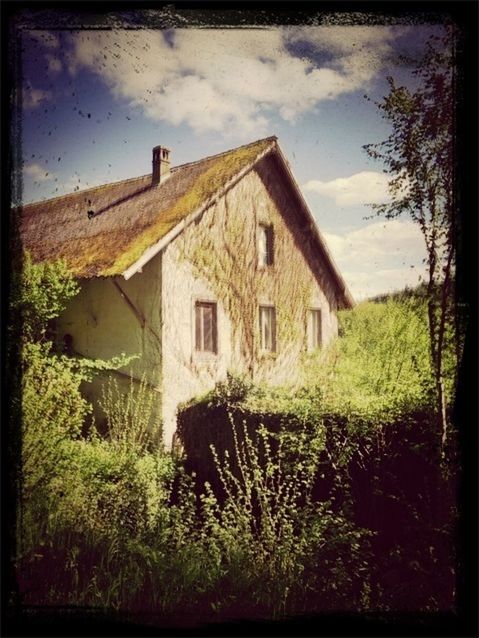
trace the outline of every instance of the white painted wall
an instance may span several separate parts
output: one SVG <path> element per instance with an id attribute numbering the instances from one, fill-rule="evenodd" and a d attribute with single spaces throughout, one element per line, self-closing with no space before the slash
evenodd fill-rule
<path id="1" fill-rule="evenodd" d="M 156 420 L 160 428 L 161 388 L 161 255 L 149 262 L 142 272 L 126 282 L 123 277 L 109 278 L 95 278 L 81 283 L 81 292 L 69 304 L 58 323 L 58 338 L 61 343 L 64 333 L 72 335 L 74 352 L 89 358 L 108 359 L 122 354 L 138 356 L 120 371 L 139 380 L 143 378 L 154 388 Z M 97 405 L 106 376 L 97 376 L 92 383 L 84 384 L 83 392 L 94 405 L 96 418 L 101 422 L 103 415 Z M 138 311 L 144 318 L 144 326 L 115 286 L 114 281 L 121 287 Z M 130 387 L 130 380 L 115 374 L 118 383 L 125 391 Z"/>
<path id="2" fill-rule="evenodd" d="M 213 293 L 207 282 L 196 279 L 189 264 L 181 259 L 177 243 L 173 242 L 163 252 L 163 283 L 162 314 L 164 318 L 162 329 L 163 349 L 163 423 L 166 443 L 170 444 L 176 427 L 176 410 L 179 403 L 204 393 L 213 387 L 218 380 L 223 379 L 233 363 L 231 331 L 231 323 L 222 305 Z M 209 353 L 195 352 L 195 305 L 197 301 L 217 301 L 218 353 L 215 355 Z"/>

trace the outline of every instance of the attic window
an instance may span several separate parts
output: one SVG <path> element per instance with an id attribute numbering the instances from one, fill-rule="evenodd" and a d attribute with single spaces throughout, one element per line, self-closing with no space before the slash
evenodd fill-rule
<path id="1" fill-rule="evenodd" d="M 259 224 L 258 241 L 258 266 L 263 267 L 273 265 L 274 261 L 274 240 L 273 227 L 270 225 Z"/>
<path id="2" fill-rule="evenodd" d="M 208 302 L 202 302 L 198 301 L 195 305 L 195 333 L 196 351 L 201 352 L 217 353 L 217 308 L 216 303 Z"/>

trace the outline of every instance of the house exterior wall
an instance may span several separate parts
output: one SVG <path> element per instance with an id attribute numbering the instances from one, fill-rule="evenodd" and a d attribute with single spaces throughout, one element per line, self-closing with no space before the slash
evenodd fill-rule
<path id="1" fill-rule="evenodd" d="M 58 339 L 62 341 L 64 333 L 73 336 L 73 349 L 75 353 L 91 358 L 108 359 L 123 354 L 136 357 L 114 375 L 121 390 L 127 392 L 130 387 L 130 376 L 139 381 L 144 378 L 154 395 L 154 421 L 159 423 L 161 416 L 161 254 L 146 265 L 143 271 L 127 281 L 123 277 L 107 278 L 96 278 L 82 282 L 80 293 L 69 303 L 58 324 Z M 101 396 L 103 386 L 110 375 L 105 374 L 96 376 L 93 382 L 84 384 L 83 393 L 93 403 L 95 416 L 100 423 L 104 416 L 98 406 L 98 400 Z"/>
<path id="2" fill-rule="evenodd" d="M 115 375 L 121 389 L 126 392 L 130 386 L 129 375 L 138 380 L 145 378 L 155 396 L 155 419 L 158 424 L 162 419 L 164 442 L 170 446 L 176 427 L 176 412 L 178 404 L 211 389 L 228 371 L 248 374 L 257 381 L 281 384 L 297 381 L 307 342 L 306 328 L 308 308 L 321 309 L 322 341 L 325 346 L 337 333 L 337 294 L 326 264 L 318 263 L 316 243 L 308 241 L 309 228 L 298 214 L 298 202 L 272 159 L 265 158 L 203 214 L 128 281 L 122 277 L 98 278 L 83 282 L 78 296 L 72 301 L 59 322 L 59 335 L 72 334 L 74 351 L 86 357 L 108 359 L 123 353 L 137 357 Z M 195 305 L 196 301 L 217 303 L 217 354 L 197 352 L 195 346 Z M 259 305 L 273 305 L 276 310 L 276 353 L 265 353 L 260 350 Z M 258 236 L 260 224 L 273 227 L 274 264 L 260 268 L 258 262 Z M 107 374 L 84 386 L 84 394 L 94 404 L 97 420 L 103 417 L 98 404 Z"/>
<path id="3" fill-rule="evenodd" d="M 249 373 L 254 379 L 276 384 L 294 382 L 298 379 L 301 359 L 306 350 L 306 315 L 309 308 L 321 309 L 322 339 L 324 346 L 337 334 L 336 293 L 325 265 L 313 269 L 313 260 L 319 258 L 305 240 L 305 231 L 298 231 L 298 203 L 288 190 L 275 165 L 269 160 L 263 160 L 204 213 L 201 219 L 187 227 L 163 252 L 162 270 L 163 412 L 163 419 L 166 442 L 170 441 L 176 426 L 175 412 L 178 404 L 208 390 L 229 371 Z M 214 354 L 196 352 L 194 310 L 196 300 L 217 302 L 218 353 Z M 259 305 L 274 305 L 276 310 L 277 346 L 275 354 L 260 352 Z M 274 264 L 266 267 L 258 267 L 258 232 L 260 224 L 272 226 L 274 241 Z"/>

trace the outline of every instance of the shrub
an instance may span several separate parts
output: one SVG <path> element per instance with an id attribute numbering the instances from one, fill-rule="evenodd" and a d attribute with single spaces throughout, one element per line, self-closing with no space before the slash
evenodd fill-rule
<path id="1" fill-rule="evenodd" d="M 157 417 L 156 410 L 157 393 L 148 386 L 145 374 L 139 383 L 131 378 L 128 392 L 122 392 L 116 379 L 110 377 L 102 388 L 102 397 L 99 405 L 105 411 L 108 438 L 112 444 L 122 450 L 133 450 L 140 453 L 154 447 L 163 448 L 162 429 Z"/>
<path id="2" fill-rule="evenodd" d="M 59 316 L 69 302 L 79 291 L 79 286 L 69 272 L 65 262 L 61 260 L 54 262 L 33 263 L 30 253 L 26 252 L 23 259 L 21 271 L 14 273 L 12 284 L 13 289 L 11 307 L 10 327 L 15 330 L 21 329 L 24 340 L 32 342 L 44 341 L 49 321 Z"/>
<path id="3" fill-rule="evenodd" d="M 355 527 L 340 514 L 334 513 L 330 502 L 315 502 L 312 497 L 312 489 L 318 469 L 318 448 L 307 433 L 297 438 L 293 452 L 289 436 L 271 434 L 263 425 L 258 429 L 256 442 L 249 435 L 244 422 L 240 425 L 229 419 L 233 434 L 235 464 L 231 464 L 228 452 L 221 459 L 213 449 L 216 467 L 227 498 L 220 504 L 209 486 L 201 497 L 205 529 L 210 546 L 221 559 L 223 573 L 219 585 L 223 595 L 218 604 L 248 606 L 250 611 L 269 616 L 311 610 L 353 609 L 358 607 L 367 565 L 364 554 L 366 534 Z M 330 552 L 330 543 L 335 543 L 335 552 Z M 345 569 L 337 570 L 342 561 Z M 242 429 L 241 439 L 236 433 Z M 355 581 L 351 588 L 349 581 Z"/>
<path id="4" fill-rule="evenodd" d="M 402 302 L 390 300 L 385 303 L 364 302 L 351 311 L 340 312 L 340 337 L 328 351 L 308 358 L 305 363 L 303 379 L 306 386 L 321 386 L 325 401 L 333 411 L 345 409 L 371 414 L 392 411 L 399 411 L 406 407 L 430 405 L 433 385 L 429 356 L 429 337 L 426 305 L 413 299 Z"/>

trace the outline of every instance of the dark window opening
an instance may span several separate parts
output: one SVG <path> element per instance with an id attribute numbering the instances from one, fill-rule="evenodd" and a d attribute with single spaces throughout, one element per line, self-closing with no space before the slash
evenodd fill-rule
<path id="1" fill-rule="evenodd" d="M 63 353 L 67 355 L 68 356 L 72 356 L 73 354 L 73 339 L 72 335 L 66 333 L 63 337 Z"/>

